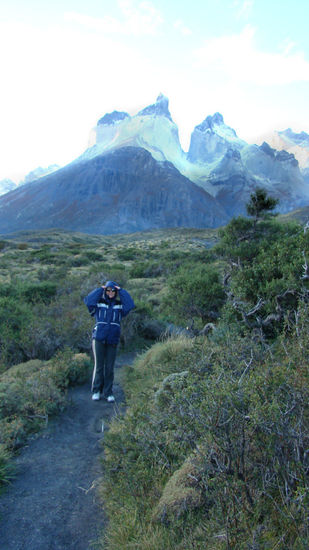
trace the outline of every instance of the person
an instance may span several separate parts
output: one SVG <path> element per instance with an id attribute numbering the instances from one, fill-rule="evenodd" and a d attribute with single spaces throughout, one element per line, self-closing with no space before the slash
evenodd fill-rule
<path id="1" fill-rule="evenodd" d="M 107 281 L 104 285 L 93 290 L 89 295 L 83 299 L 91 315 L 95 317 L 96 322 L 92 334 L 92 347 L 94 358 L 94 365 L 92 381 L 92 400 L 97 401 L 102 397 L 111 403 L 115 401 L 113 394 L 114 370 L 117 348 L 119 342 L 121 329 L 121 319 L 127 315 L 135 306 L 134 302 L 129 293 L 113 281 Z"/>

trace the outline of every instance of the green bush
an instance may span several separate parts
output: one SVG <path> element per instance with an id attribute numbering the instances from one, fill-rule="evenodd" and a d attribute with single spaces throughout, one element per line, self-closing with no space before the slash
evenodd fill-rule
<path id="1" fill-rule="evenodd" d="M 169 278 L 167 282 L 168 286 L 168 292 L 161 311 L 169 313 L 171 319 L 182 324 L 194 319 L 198 319 L 204 324 L 208 321 L 212 321 L 218 317 L 222 306 L 225 300 L 225 295 L 223 286 L 220 280 L 220 276 L 216 268 L 211 265 L 196 264 L 189 267 L 185 266 L 180 268 L 177 273 Z"/>
<path id="2" fill-rule="evenodd" d="M 0 366 L 2 370 L 5 366 L 25 359 L 20 343 L 21 335 L 24 329 L 30 325 L 33 318 L 33 313 L 30 305 L 25 302 L 16 299 L 12 297 L 0 297 Z"/>
<path id="3" fill-rule="evenodd" d="M 31 253 L 31 257 L 36 261 L 37 261 L 48 264 L 52 264 L 54 261 L 56 257 L 55 253 L 52 253 L 50 249 L 47 245 L 44 245 L 41 249 L 33 250 Z"/>
<path id="4" fill-rule="evenodd" d="M 13 367 L 0 376 L 0 486 L 8 480 L 11 470 L 8 462 L 11 453 L 25 444 L 30 434 L 36 432 L 44 426 L 50 416 L 55 414 L 65 406 L 65 392 L 68 386 L 84 382 L 90 375 L 90 362 L 87 356 L 80 354 L 74 355 L 71 350 L 67 349 L 62 352 L 58 352 L 49 362 L 37 361 L 31 361 Z"/>
<path id="5" fill-rule="evenodd" d="M 98 252 L 94 251 L 90 250 L 92 251 L 88 251 L 86 255 L 90 262 L 97 262 L 102 261 L 102 254 Z"/>
<path id="6" fill-rule="evenodd" d="M 3 487 L 4 485 L 9 483 L 11 479 L 13 476 L 14 470 L 12 464 L 10 463 L 11 455 L 9 451 L 7 450 L 6 446 L 0 443 L 0 494 Z"/>
<path id="7" fill-rule="evenodd" d="M 72 259 L 71 257 L 68 263 L 72 266 L 75 267 L 85 266 L 83 265 L 88 265 L 91 263 L 91 259 L 85 254 L 78 256 L 74 256 Z"/>
<path id="8" fill-rule="evenodd" d="M 17 246 L 18 249 L 21 250 L 27 250 L 28 248 L 28 244 L 26 243 L 19 243 Z"/>
<path id="9" fill-rule="evenodd" d="M 129 273 L 131 278 L 149 278 L 158 277 L 162 275 L 164 271 L 163 265 L 158 262 L 154 262 L 148 261 L 150 262 L 137 262 L 133 264 L 131 268 Z"/>
<path id="10" fill-rule="evenodd" d="M 226 269 L 228 284 L 226 288 L 229 299 L 227 306 L 230 315 L 234 308 L 234 316 L 238 321 L 242 321 L 247 329 L 259 329 L 268 337 L 274 338 L 283 330 L 287 320 L 291 320 L 295 314 L 300 298 L 306 295 L 309 283 L 304 275 L 304 256 L 308 257 L 309 247 L 309 234 L 304 232 L 300 226 L 294 223 L 282 224 L 275 220 L 254 221 L 239 218 L 230 222 L 225 228 L 220 231 L 221 239 L 215 250 L 227 262 Z"/>
<path id="11" fill-rule="evenodd" d="M 57 290 L 57 284 L 49 281 L 46 281 L 35 284 L 28 284 L 21 288 L 21 295 L 27 302 L 35 304 L 36 303 L 41 302 L 45 304 L 48 304 L 56 294 Z"/>
<path id="12" fill-rule="evenodd" d="M 309 410 L 308 377 L 309 327 L 308 304 L 299 310 L 294 334 L 272 347 L 227 330 L 216 333 L 214 340 L 192 339 L 171 340 L 153 347 L 128 370 L 125 385 L 128 408 L 125 416 L 114 421 L 106 438 L 105 467 L 103 490 L 109 522 L 105 539 L 107 547 L 119 550 L 126 547 L 163 548 L 240 548 L 307 548 L 309 541 L 307 518 L 308 496 L 308 430 Z M 127 528 L 132 521 L 135 529 Z"/>
<path id="13" fill-rule="evenodd" d="M 140 255 L 140 254 L 139 250 L 135 248 L 129 247 L 129 248 L 117 250 L 117 256 L 119 260 L 124 261 L 128 261 L 133 260 Z"/>

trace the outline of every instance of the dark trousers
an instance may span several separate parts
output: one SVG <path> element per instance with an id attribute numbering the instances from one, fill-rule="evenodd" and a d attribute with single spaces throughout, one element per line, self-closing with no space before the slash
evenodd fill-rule
<path id="1" fill-rule="evenodd" d="M 93 339 L 92 344 L 94 359 L 94 367 L 92 381 L 92 392 L 95 393 L 100 392 L 106 398 L 112 394 L 113 383 L 114 379 L 114 366 L 116 357 L 117 347 L 118 346 L 109 344 Z"/>

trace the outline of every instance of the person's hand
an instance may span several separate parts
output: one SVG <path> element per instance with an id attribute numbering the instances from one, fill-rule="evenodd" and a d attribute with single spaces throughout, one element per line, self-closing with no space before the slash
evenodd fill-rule
<path id="1" fill-rule="evenodd" d="M 115 285 L 115 288 L 118 290 L 120 290 L 121 287 L 117 285 Z"/>

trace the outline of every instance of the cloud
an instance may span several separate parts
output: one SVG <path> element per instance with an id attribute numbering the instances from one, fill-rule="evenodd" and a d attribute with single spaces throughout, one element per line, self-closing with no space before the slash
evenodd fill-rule
<path id="1" fill-rule="evenodd" d="M 163 22 L 163 19 L 160 13 L 150 1 L 143 1 L 138 3 L 133 0 L 118 0 L 118 6 L 120 10 L 120 16 L 116 17 L 106 16 L 102 18 L 94 17 L 76 12 L 67 12 L 65 15 L 65 20 L 77 23 L 88 29 L 106 33 L 113 35 L 124 35 L 128 36 L 132 35 L 137 36 L 151 35 L 153 36 L 157 34 L 159 29 Z"/>
<path id="2" fill-rule="evenodd" d="M 61 22 L 42 28 L 26 22 L 0 23 L 0 50 L 6 53 L 0 57 L 0 71 L 3 83 L 0 96 L 0 118 L 1 122 L 0 143 L 1 158 L 0 177 L 14 177 L 17 181 L 26 173 L 40 165 L 45 166 L 55 163 L 62 165 L 77 157 L 86 148 L 90 129 L 104 113 L 116 109 L 136 112 L 155 99 L 154 94 L 157 90 L 157 81 L 164 81 L 160 76 L 161 66 L 150 63 L 146 50 L 135 45 L 133 40 L 119 40 L 119 35 L 91 31 L 92 17 L 89 25 L 83 26 Z"/>
<path id="3" fill-rule="evenodd" d="M 185 25 L 182 20 L 181 22 L 179 19 L 175 21 L 173 25 L 175 29 L 177 29 L 182 35 L 187 36 L 192 35 L 192 30 Z"/>
<path id="4" fill-rule="evenodd" d="M 236 7 L 237 11 L 237 16 L 239 19 L 243 18 L 247 19 L 250 15 L 254 5 L 254 0 L 234 0 L 234 6 Z"/>
<path id="5" fill-rule="evenodd" d="M 286 85 L 294 82 L 309 81 L 309 63 L 305 58 L 303 51 L 292 52 L 290 48 L 286 48 L 283 52 L 268 52 L 259 50 L 255 42 L 255 37 L 256 31 L 252 26 L 247 25 L 240 34 L 224 36 L 207 40 L 202 47 L 195 51 L 194 55 L 197 68 L 207 70 L 214 71 L 221 76 L 240 83 L 249 83 L 262 86 L 279 85 Z"/>

